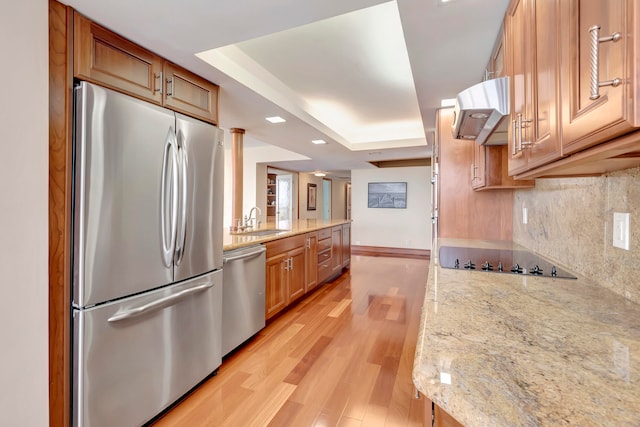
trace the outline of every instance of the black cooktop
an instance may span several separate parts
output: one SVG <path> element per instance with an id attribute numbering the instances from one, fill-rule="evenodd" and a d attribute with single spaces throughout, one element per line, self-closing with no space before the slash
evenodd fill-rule
<path id="1" fill-rule="evenodd" d="M 440 267 L 446 268 L 485 272 L 527 275 L 571 279 L 577 278 L 568 272 L 557 267 L 548 261 L 533 253 L 525 250 L 491 249 L 462 247 L 442 246 L 439 252 Z"/>

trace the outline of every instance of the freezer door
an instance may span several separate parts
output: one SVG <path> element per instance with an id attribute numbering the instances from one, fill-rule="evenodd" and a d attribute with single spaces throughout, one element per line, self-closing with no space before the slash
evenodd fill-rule
<path id="1" fill-rule="evenodd" d="M 175 115 L 170 111 L 104 88 L 84 82 L 76 90 L 75 140 L 74 225 L 74 274 L 73 291 L 74 305 L 82 307 L 130 295 L 167 284 L 172 282 L 171 210 L 177 199 L 170 190 L 176 164 Z"/>
<path id="2" fill-rule="evenodd" d="M 218 271 L 176 285 L 74 313 L 74 344 L 75 342 L 73 420 L 73 426 L 140 426 L 166 408 L 221 365 L 221 324 L 222 272 Z"/>
<path id="3" fill-rule="evenodd" d="M 178 281 L 222 267 L 223 199 L 223 169 L 224 159 L 223 132 L 215 126 L 176 113 L 176 123 L 177 139 L 180 152 L 179 159 L 181 170 L 179 187 L 181 192 L 179 197 L 180 203 L 176 249 L 174 278 Z"/>

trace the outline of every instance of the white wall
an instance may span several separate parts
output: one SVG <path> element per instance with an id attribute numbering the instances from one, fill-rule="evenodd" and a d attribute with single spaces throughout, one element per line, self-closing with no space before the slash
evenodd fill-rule
<path id="1" fill-rule="evenodd" d="M 5 65 L 1 67 L 0 76 L 3 86 L 0 107 L 3 152 L 0 158 L 0 196 L 2 200 L 0 212 L 0 271 L 2 271 L 0 307 L 0 388 L 0 426 L 48 426 L 48 153 L 48 2 L 44 1 L 4 2 L 0 22 L 0 47 Z"/>
<path id="2" fill-rule="evenodd" d="M 431 186 L 430 182 L 431 168 L 424 166 L 416 167 L 351 170 L 352 194 L 352 245 L 418 249 L 431 249 Z M 368 184 L 369 182 L 407 182 L 407 209 L 367 208 Z"/>
<path id="3" fill-rule="evenodd" d="M 332 219 L 346 219 L 346 190 L 348 182 L 343 180 L 336 179 L 332 179 L 332 200 L 331 198 Z"/>
<path id="4" fill-rule="evenodd" d="M 303 220 L 306 219 L 322 219 L 323 195 L 323 181 L 322 177 L 317 177 L 312 174 L 306 173 L 299 173 L 299 219 Z M 317 195 L 316 200 L 316 210 L 308 210 L 307 197 L 307 185 L 308 183 L 316 184 Z"/>

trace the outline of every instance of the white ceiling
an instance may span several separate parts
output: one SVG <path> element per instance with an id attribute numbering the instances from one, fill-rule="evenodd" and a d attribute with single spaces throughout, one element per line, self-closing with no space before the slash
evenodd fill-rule
<path id="1" fill-rule="evenodd" d="M 309 159 L 268 163 L 278 167 L 306 172 L 323 170 L 334 176 L 348 176 L 348 170 L 371 167 L 367 162 L 428 157 L 431 152 L 436 111 L 442 99 L 454 97 L 461 90 L 481 80 L 509 0 L 396 0 L 308 0 L 294 2 L 290 0 L 95 0 L 62 0 L 93 20 L 170 60 L 220 85 L 220 126 L 226 129 L 234 127 L 246 129 L 245 146 L 275 145 Z M 284 117 L 287 123 L 271 124 L 264 118 L 276 115 Z M 312 145 L 311 139 L 325 139 L 328 145 Z"/>

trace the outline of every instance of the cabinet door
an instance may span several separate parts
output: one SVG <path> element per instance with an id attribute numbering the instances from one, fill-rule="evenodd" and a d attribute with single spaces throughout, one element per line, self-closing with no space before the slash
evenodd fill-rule
<path id="1" fill-rule="evenodd" d="M 164 67 L 164 80 L 165 84 L 164 97 L 164 104 L 172 109 L 214 124 L 218 123 L 218 86 L 174 64 L 165 62 Z"/>
<path id="2" fill-rule="evenodd" d="M 80 79 L 100 84 L 158 104 L 162 102 L 161 83 L 162 59 L 150 52 L 92 22 L 79 14 L 75 12 L 74 23 L 74 76 Z"/>
<path id="3" fill-rule="evenodd" d="M 513 175 L 560 158 L 561 152 L 557 120 L 558 94 L 558 80 L 557 39 L 558 13 L 557 0 L 521 0 L 514 2 L 506 17 L 508 54 L 510 59 L 512 113 L 509 134 L 509 174 Z"/>
<path id="4" fill-rule="evenodd" d="M 560 133 L 558 131 L 558 111 L 559 75 L 557 54 L 558 28 L 558 9 L 557 0 L 531 0 L 530 15 L 528 19 L 530 32 L 528 36 L 528 43 L 525 47 L 529 53 L 527 57 L 530 82 L 530 92 L 527 116 L 523 118 L 523 138 L 526 149 L 527 161 L 527 169 L 548 163 L 561 157 Z"/>
<path id="5" fill-rule="evenodd" d="M 530 77 L 527 73 L 525 50 L 527 46 L 527 13 L 525 0 L 515 0 L 507 11 L 505 18 L 505 45 L 507 57 L 508 73 L 510 77 L 510 96 L 511 112 L 510 117 L 511 121 L 508 132 L 509 168 L 509 174 L 513 175 L 526 169 L 527 161 L 524 151 L 519 147 L 518 140 L 521 136 L 517 127 L 518 119 L 529 115 L 525 106 L 531 103 L 529 86 Z"/>
<path id="6" fill-rule="evenodd" d="M 287 303 L 287 276 L 288 270 L 286 269 L 287 265 L 287 253 L 283 253 L 266 259 L 266 287 L 265 291 L 266 307 L 266 319 L 270 318 L 286 307 Z"/>
<path id="7" fill-rule="evenodd" d="M 288 253 L 289 260 L 288 281 L 288 304 L 305 294 L 305 247 L 300 247 L 293 250 Z"/>
<path id="8" fill-rule="evenodd" d="M 305 260 L 305 292 L 308 292 L 317 286 L 318 282 L 318 237 L 317 233 L 309 233 L 306 235 Z"/>
<path id="9" fill-rule="evenodd" d="M 472 188 L 476 189 L 484 187 L 486 184 L 486 171 L 485 152 L 486 148 L 484 145 L 474 144 L 474 161 L 471 167 L 471 184 Z"/>
<path id="10" fill-rule="evenodd" d="M 562 108 L 563 152 L 569 154 L 627 132 L 639 126 L 638 119 L 636 86 L 638 75 L 638 45 L 637 40 L 640 21 L 640 12 L 636 2 L 632 0 L 561 0 L 561 47 L 562 51 L 561 62 L 562 77 L 561 82 Z M 620 79 L 621 84 L 617 86 L 604 86 L 592 91 L 592 34 L 589 29 L 594 26 L 599 26 L 599 39 L 618 33 L 622 36 L 618 40 L 596 43 L 598 51 L 598 65 L 593 67 L 598 73 L 597 81 L 602 82 Z"/>
<path id="11" fill-rule="evenodd" d="M 351 249 L 350 240 L 350 236 L 351 224 L 344 224 L 342 227 L 342 266 L 345 267 L 350 264 L 350 257 Z"/>
<path id="12" fill-rule="evenodd" d="M 342 266 L 342 226 L 332 227 L 332 238 L 331 261 L 331 267 L 332 273 L 334 273 L 341 270 Z"/>
<path id="13" fill-rule="evenodd" d="M 437 405 L 434 405 L 434 427 L 463 427 L 463 425 L 441 408 Z"/>

